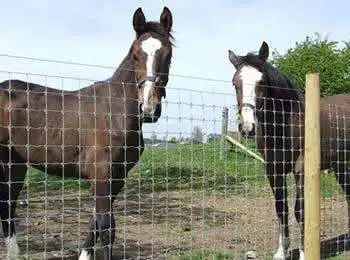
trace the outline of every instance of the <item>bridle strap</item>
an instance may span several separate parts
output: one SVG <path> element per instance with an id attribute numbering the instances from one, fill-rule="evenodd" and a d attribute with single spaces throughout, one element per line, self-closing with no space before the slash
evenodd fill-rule
<path id="1" fill-rule="evenodd" d="M 247 103 L 242 103 L 241 108 L 246 107 L 248 107 L 254 110 L 255 110 L 255 106 L 251 104 Z"/>
<path id="2" fill-rule="evenodd" d="M 135 81 L 137 86 L 139 87 L 147 81 L 155 82 L 156 81 L 156 77 L 152 76 L 147 76 L 144 78 L 139 80 L 139 78 L 138 80 L 135 74 Z"/>

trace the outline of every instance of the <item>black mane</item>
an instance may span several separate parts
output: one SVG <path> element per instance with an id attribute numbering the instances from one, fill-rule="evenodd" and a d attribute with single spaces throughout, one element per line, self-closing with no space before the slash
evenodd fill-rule
<path id="1" fill-rule="evenodd" d="M 302 88 L 294 83 L 292 79 L 288 76 L 283 74 L 278 68 L 267 62 L 263 62 L 257 54 L 249 53 L 245 56 L 238 57 L 242 65 L 248 65 L 252 66 L 256 68 L 263 73 L 263 77 L 261 85 L 269 89 L 270 94 L 269 96 L 283 99 L 292 100 L 296 100 L 300 101 L 303 107 L 304 101 L 303 91 Z M 287 88 L 287 91 L 283 90 Z"/>
<path id="2" fill-rule="evenodd" d="M 174 46 L 173 42 L 174 38 L 171 32 L 172 31 L 168 32 L 161 23 L 157 22 L 149 21 L 150 22 L 146 22 L 143 33 L 151 33 L 152 37 L 154 37 L 158 39 L 162 42 L 170 42 L 171 46 Z M 133 65 L 130 63 L 132 50 L 133 46 L 136 41 L 136 38 L 133 43 L 130 47 L 128 53 L 111 78 L 116 77 L 121 73 L 123 73 L 128 70 L 128 71 L 133 70 Z M 105 81 L 101 81 L 104 83 L 108 82 L 108 80 L 112 79 L 110 78 Z"/>
<path id="3" fill-rule="evenodd" d="M 145 29 L 144 33 L 150 33 L 153 35 L 151 36 L 156 36 L 160 41 L 165 42 L 170 41 L 171 45 L 173 45 L 172 39 L 173 41 L 174 39 L 174 38 L 171 32 L 168 32 L 161 23 L 157 22 L 150 21 L 145 24 Z M 154 35 L 155 34 L 157 35 Z"/>

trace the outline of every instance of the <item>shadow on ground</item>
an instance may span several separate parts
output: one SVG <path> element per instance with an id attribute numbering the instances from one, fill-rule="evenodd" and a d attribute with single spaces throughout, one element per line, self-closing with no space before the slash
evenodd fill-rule
<path id="1" fill-rule="evenodd" d="M 321 252 L 321 259 L 326 259 L 330 257 L 334 257 L 343 253 L 347 251 L 350 251 L 350 236 L 347 234 L 343 234 L 336 237 L 329 239 L 321 241 L 321 246 L 320 244 Z M 299 249 L 297 248 L 292 250 L 291 250 L 289 259 L 291 260 L 295 260 L 299 259 Z"/>

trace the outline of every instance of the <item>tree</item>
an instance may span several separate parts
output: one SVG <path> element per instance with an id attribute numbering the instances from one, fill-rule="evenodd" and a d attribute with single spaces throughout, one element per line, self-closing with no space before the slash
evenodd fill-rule
<path id="1" fill-rule="evenodd" d="M 207 138 L 207 142 L 209 143 L 216 142 L 220 140 L 221 135 L 216 133 L 212 133 L 208 135 Z"/>
<path id="2" fill-rule="evenodd" d="M 305 74 L 315 72 L 320 74 L 320 81 L 321 95 L 324 96 L 349 92 L 350 88 L 349 75 L 350 47 L 350 43 L 345 43 L 345 47 L 341 48 L 337 47 L 338 42 L 328 40 L 327 37 L 323 38 L 317 32 L 313 37 L 307 36 L 303 42 L 300 43 L 296 42 L 295 48 L 290 48 L 285 54 L 281 55 L 275 49 L 272 53 L 274 65 L 279 68 L 281 72 L 286 74 L 292 78 L 295 83 L 304 87 L 305 83 Z"/>
<path id="3" fill-rule="evenodd" d="M 154 144 L 157 142 L 157 136 L 154 132 L 151 136 L 151 143 Z"/>
<path id="4" fill-rule="evenodd" d="M 193 129 L 191 138 L 193 143 L 202 143 L 203 141 L 203 134 L 202 130 L 199 126 L 195 126 Z"/>
<path id="5" fill-rule="evenodd" d="M 146 144 L 148 144 L 152 143 L 151 139 L 149 138 L 144 138 L 144 143 Z"/>
<path id="6" fill-rule="evenodd" d="M 177 141 L 176 137 L 171 137 L 169 141 L 171 143 L 176 143 Z"/>

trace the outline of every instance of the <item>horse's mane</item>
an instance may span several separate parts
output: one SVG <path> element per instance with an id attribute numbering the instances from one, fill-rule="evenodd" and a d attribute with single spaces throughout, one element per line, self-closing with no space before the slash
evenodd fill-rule
<path id="1" fill-rule="evenodd" d="M 175 46 L 174 45 L 173 41 L 175 40 L 172 34 L 172 31 L 168 32 L 161 23 L 152 21 L 149 21 L 148 23 L 147 21 L 144 29 L 144 33 L 151 33 L 152 36 L 159 39 L 162 42 L 170 42 L 171 46 Z M 125 59 L 129 59 L 130 58 L 130 54 L 132 50 L 133 44 L 134 44 L 136 40 L 135 40 L 129 49 L 128 54 Z"/>
<path id="2" fill-rule="evenodd" d="M 288 96 L 286 98 L 290 100 L 296 100 L 300 101 L 302 106 L 304 106 L 304 100 L 303 89 L 294 82 L 291 77 L 282 73 L 278 68 L 273 66 L 270 62 L 263 62 L 257 54 L 249 53 L 245 56 L 240 56 L 239 61 L 243 64 L 252 66 L 257 68 L 262 71 L 264 75 L 262 84 L 268 87 L 282 90 L 285 89 L 294 90 L 292 91 L 286 91 Z M 278 92 L 283 93 L 283 90 Z"/>
<path id="3" fill-rule="evenodd" d="M 169 32 L 167 31 L 161 23 L 157 22 L 150 21 L 146 23 L 145 28 L 145 33 L 155 33 L 157 34 L 160 41 L 170 41 L 171 45 L 173 45 L 173 42 L 174 38 L 171 31 Z"/>
<path id="4" fill-rule="evenodd" d="M 150 22 L 146 22 L 144 29 L 144 33 L 151 33 L 152 36 L 159 39 L 162 42 L 170 42 L 171 46 L 174 46 L 173 42 L 174 38 L 172 34 L 172 31 L 168 32 L 161 23 L 152 21 L 148 21 Z M 130 61 L 133 46 L 136 40 L 136 38 L 133 43 L 130 47 L 128 53 L 118 67 L 112 77 L 115 77 L 121 73 L 126 70 L 133 70 L 133 69 L 129 63 Z M 108 78 L 105 82 L 106 82 L 112 78 Z"/>

